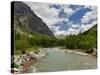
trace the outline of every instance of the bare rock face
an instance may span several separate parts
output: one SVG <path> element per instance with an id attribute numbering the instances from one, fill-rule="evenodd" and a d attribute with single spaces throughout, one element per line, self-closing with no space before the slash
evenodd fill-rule
<path id="1" fill-rule="evenodd" d="M 42 19 L 37 16 L 31 9 L 28 5 L 22 2 L 17 1 L 13 1 L 15 2 L 12 2 L 12 6 L 14 10 L 11 12 L 14 12 L 13 19 L 14 17 L 14 25 L 15 29 L 19 27 L 20 28 L 23 30 L 27 31 L 32 33 L 35 32 L 46 35 L 54 37 L 53 33 L 52 33 L 48 27 L 42 20 Z"/>

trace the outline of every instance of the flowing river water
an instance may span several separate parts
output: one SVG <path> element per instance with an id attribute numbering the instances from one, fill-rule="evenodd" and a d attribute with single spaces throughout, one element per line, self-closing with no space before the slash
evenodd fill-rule
<path id="1" fill-rule="evenodd" d="M 75 70 L 79 70 L 92 69 L 96 69 L 97 67 L 97 59 L 93 57 L 82 55 L 80 55 L 72 53 L 65 52 L 59 51 L 59 48 L 47 48 L 47 55 L 40 59 L 39 62 L 36 63 L 36 72 L 46 72 L 61 71 Z M 27 72 L 32 72 L 33 70 L 32 69 Z"/>

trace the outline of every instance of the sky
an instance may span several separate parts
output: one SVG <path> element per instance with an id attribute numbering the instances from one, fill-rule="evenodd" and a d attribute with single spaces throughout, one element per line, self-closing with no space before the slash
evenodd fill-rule
<path id="1" fill-rule="evenodd" d="M 64 4 L 59 4 L 43 3 L 29 2 L 25 2 L 37 16 L 38 16 L 44 21 L 54 34 L 55 35 L 76 35 L 80 33 L 82 33 L 88 30 L 94 26 L 96 23 L 97 25 L 97 7 L 95 6 L 78 5 Z"/>

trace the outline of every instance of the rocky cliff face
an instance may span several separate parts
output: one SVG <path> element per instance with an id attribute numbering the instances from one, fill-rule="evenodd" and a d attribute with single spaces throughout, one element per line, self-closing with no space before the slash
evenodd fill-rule
<path id="1" fill-rule="evenodd" d="M 17 1 L 13 1 L 15 2 L 12 2 L 14 9 L 14 25 L 15 31 L 17 28 L 21 28 L 19 29 L 23 30 L 33 33 L 34 32 L 46 35 L 51 36 L 55 37 L 54 36 L 52 32 L 51 32 L 47 25 L 43 22 L 41 18 L 40 18 L 33 12 L 29 6 L 22 2 Z"/>

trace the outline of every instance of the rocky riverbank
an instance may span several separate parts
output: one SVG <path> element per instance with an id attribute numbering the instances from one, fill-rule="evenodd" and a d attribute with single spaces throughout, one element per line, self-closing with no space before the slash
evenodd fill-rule
<path id="1" fill-rule="evenodd" d="M 18 55 L 14 55 L 12 61 L 13 59 L 12 65 L 13 63 L 13 67 L 11 68 L 11 72 L 14 73 L 24 73 L 28 70 L 32 69 L 32 72 L 36 72 L 37 70 L 36 65 L 37 67 L 36 63 L 40 61 L 37 60 L 39 60 L 44 56 L 47 54 L 47 50 L 50 49 L 50 51 L 55 50 L 56 51 L 60 51 L 65 53 L 66 51 L 68 53 L 81 55 L 86 56 L 91 56 L 96 57 L 97 53 L 96 55 L 96 50 L 95 50 L 91 52 L 90 53 L 91 49 L 89 52 L 84 52 L 84 50 L 76 49 L 72 50 L 74 49 L 67 49 L 59 47 L 54 47 L 56 48 L 40 48 L 39 47 L 38 52 L 30 51 L 32 52 L 22 52 L 22 54 Z"/>
<path id="2" fill-rule="evenodd" d="M 56 49 L 55 47 L 55 50 L 62 51 L 60 52 L 65 52 L 72 53 L 80 55 L 90 56 L 97 57 L 97 52 L 96 48 L 95 48 L 88 50 L 75 49 L 68 49 L 61 47 L 57 47 Z M 59 48 L 59 50 L 57 49 L 58 48 Z"/>
<path id="3" fill-rule="evenodd" d="M 38 62 L 39 59 L 46 55 L 46 50 L 43 48 L 39 48 L 39 51 L 37 52 L 31 51 L 33 52 L 24 52 L 24 53 L 19 55 L 15 55 L 12 57 L 12 61 L 14 61 L 10 64 L 13 64 L 10 66 L 14 66 L 11 68 L 11 72 L 14 73 L 20 73 L 29 69 L 29 68 L 33 68 L 34 73 L 36 70 L 35 63 Z M 34 66 L 35 67 L 32 66 L 33 64 Z"/>

